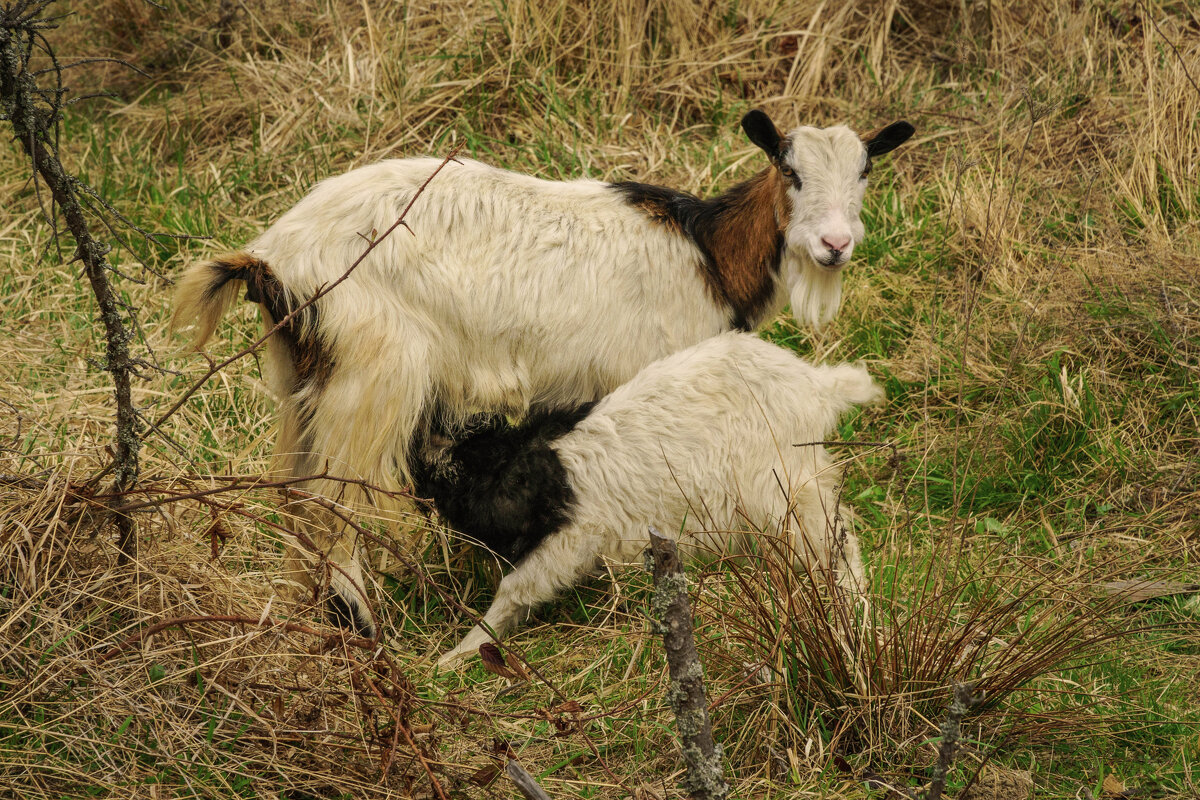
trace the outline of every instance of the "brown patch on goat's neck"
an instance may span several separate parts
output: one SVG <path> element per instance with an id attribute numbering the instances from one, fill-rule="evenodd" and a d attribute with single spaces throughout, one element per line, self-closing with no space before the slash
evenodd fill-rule
<path id="1" fill-rule="evenodd" d="M 707 225 L 696 231 L 696 238 L 712 261 L 712 277 L 715 281 L 714 288 L 735 313 L 736 327 L 755 328 L 769 310 L 777 290 L 777 282 L 784 243 L 784 230 L 791 213 L 791 203 L 779 172 L 773 168 L 768 168 L 750 180 L 733 188 L 714 200 L 714 212 Z"/>
<path id="2" fill-rule="evenodd" d="M 654 185 L 628 182 L 610 185 L 624 200 L 655 223 L 691 240 L 702 254 L 698 268 L 714 302 L 728 310 L 731 328 L 750 330 L 758 326 L 770 310 L 777 291 L 778 276 L 784 241 L 783 231 L 791 214 L 791 207 L 782 177 L 773 166 L 746 182 L 715 198 L 702 200 L 690 194 Z"/>

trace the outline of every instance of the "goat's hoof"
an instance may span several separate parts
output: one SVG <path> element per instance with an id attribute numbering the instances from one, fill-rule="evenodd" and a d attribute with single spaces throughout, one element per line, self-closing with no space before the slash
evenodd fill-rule
<path id="1" fill-rule="evenodd" d="M 456 670 L 464 666 L 467 660 L 473 652 L 472 650 L 464 650 L 460 648 L 454 648 L 441 656 L 437 661 L 437 665 L 440 669 L 448 671 L 452 670 Z"/>

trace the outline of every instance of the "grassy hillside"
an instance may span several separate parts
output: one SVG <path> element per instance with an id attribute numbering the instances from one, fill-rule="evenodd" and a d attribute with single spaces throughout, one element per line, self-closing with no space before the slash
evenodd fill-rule
<path id="1" fill-rule="evenodd" d="M 115 281 L 136 317 L 136 352 L 146 361 L 134 398 L 146 421 L 155 420 L 207 371 L 207 362 L 167 333 L 173 280 L 187 264 L 250 239 L 324 177 L 386 157 L 445 153 L 460 142 L 472 157 L 548 178 L 638 179 L 709 195 L 761 169 L 762 157 L 737 128 L 746 110 L 763 107 L 782 125 L 847 123 L 861 131 L 906 118 L 919 133 L 874 169 L 841 315 L 819 332 L 780 316 L 765 335 L 813 359 L 864 361 L 887 388 L 888 402 L 845 423 L 839 448 L 873 586 L 869 607 L 834 608 L 770 559 L 694 567 L 697 632 L 718 736 L 737 797 L 890 797 L 928 781 L 952 683 L 974 680 L 988 695 L 967 721 L 947 792 L 978 797 L 1038 797 L 1197 797 L 1200 786 L 1200 597 L 1180 585 L 1200 581 L 1200 9 L 1185 0 L 968 2 L 721 0 L 343 2 L 95 0 L 60 4 L 73 12 L 45 34 L 64 60 L 100 56 L 136 63 L 89 62 L 67 72 L 72 95 L 108 93 L 70 106 L 61 129 L 64 161 L 141 229 L 198 238 L 146 239 L 109 213 L 97 214 L 93 232 L 114 246 Z M 256 357 L 226 367 L 143 442 L 137 560 L 120 564 L 114 538 L 79 498 L 101 487 L 114 413 L 101 329 L 68 235 L 56 238 L 44 214 L 47 194 L 12 140 L 0 153 L 0 626 L 0 797 L 512 797 L 493 765 L 511 751 L 554 797 L 676 798 L 679 761 L 660 645 L 645 624 L 648 577 L 637 567 L 614 571 L 536 613 L 510 640 L 535 673 L 528 682 L 471 668 L 437 675 L 431 661 L 471 624 L 447 595 L 484 609 L 498 575 L 421 516 L 361 521 L 386 537 L 372 549 L 375 606 L 387 633 L 382 651 L 340 642 L 314 609 L 286 599 L 277 491 L 244 483 L 204 500 L 198 492 L 266 471 L 275 418 Z M 208 355 L 224 359 L 255 339 L 257 312 L 243 303 L 223 323 Z M 1112 594 L 1113 581 L 1155 581 L 1139 596 Z M 155 623 L 181 616 L 197 621 L 144 634 Z"/>

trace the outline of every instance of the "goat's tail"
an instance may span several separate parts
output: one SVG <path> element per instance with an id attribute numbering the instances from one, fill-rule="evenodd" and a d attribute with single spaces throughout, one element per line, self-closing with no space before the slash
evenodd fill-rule
<path id="1" fill-rule="evenodd" d="M 211 337 L 221 317 L 236 298 L 240 284 L 247 285 L 247 299 L 263 303 L 263 289 L 267 286 L 279 286 L 267 263 L 245 252 L 237 252 L 220 257 L 213 261 L 194 264 L 187 269 L 179 281 L 176 293 L 175 306 L 170 328 L 176 331 L 191 324 L 195 324 L 194 345 L 199 348 Z"/>

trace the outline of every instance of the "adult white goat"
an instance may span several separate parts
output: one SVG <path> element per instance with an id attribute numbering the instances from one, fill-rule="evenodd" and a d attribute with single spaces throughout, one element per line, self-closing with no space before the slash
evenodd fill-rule
<path id="1" fill-rule="evenodd" d="M 455 441 L 431 436 L 414 461 L 415 489 L 432 499 L 448 524 L 516 566 L 503 580 L 483 621 L 500 636 L 523 611 L 550 599 L 607 559 L 630 562 L 646 547 L 648 526 L 719 551 L 740 548 L 763 530 L 784 533 L 797 562 L 835 570 L 843 587 L 865 589 L 858 544 L 836 495 L 841 473 L 820 443 L 834 433 L 839 416 L 856 405 L 882 399 L 883 392 L 860 365 L 813 366 L 788 351 L 745 333 L 726 333 L 655 362 L 599 402 L 575 410 L 537 413 L 516 427 L 496 417 Z M 446 664 L 473 652 L 490 637 L 478 626 L 441 660 Z"/>
<path id="2" fill-rule="evenodd" d="M 414 235 L 398 232 L 379 245 L 341 285 L 296 316 L 269 344 L 267 383 L 283 401 L 276 453 L 283 473 L 351 478 L 394 491 L 409 477 L 408 453 L 435 421 L 448 427 L 478 412 L 522 413 L 531 408 L 563 408 L 598 399 L 652 361 L 729 329 L 751 330 L 773 317 L 790 298 L 796 318 L 818 324 L 832 316 L 841 300 L 841 270 L 864 233 L 859 214 L 872 158 L 889 152 L 912 136 L 912 125 L 898 121 L 863 139 L 843 126 L 821 129 L 802 127 L 782 136 L 765 113 L 753 110 L 741 120 L 744 131 L 771 159 L 771 167 L 708 201 L 677 191 L 645 184 L 539 180 L 466 160 L 449 164 L 429 185 L 406 219 Z M 242 283 L 269 325 L 344 273 L 364 249 L 364 234 L 389 227 L 437 164 L 432 158 L 383 161 L 324 181 L 241 252 L 189 267 L 180 281 L 173 325 L 197 322 L 196 344 L 206 341 Z M 337 568 L 330 577 L 363 629 L 369 630 L 353 541 L 320 529 L 311 532 Z M 321 495 L 356 500 L 357 491 L 334 480 L 318 480 L 307 488 Z"/>

